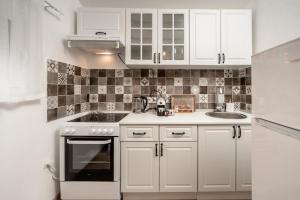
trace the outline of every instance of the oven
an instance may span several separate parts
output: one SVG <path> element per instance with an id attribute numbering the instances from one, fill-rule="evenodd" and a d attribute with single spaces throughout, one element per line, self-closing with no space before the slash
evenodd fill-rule
<path id="1" fill-rule="evenodd" d="M 120 177 L 119 172 L 120 165 L 119 161 L 120 157 L 119 142 L 119 138 L 114 136 L 65 136 L 61 138 L 61 148 L 63 149 L 61 152 L 61 179 L 66 182 L 115 182 L 119 181 Z"/>

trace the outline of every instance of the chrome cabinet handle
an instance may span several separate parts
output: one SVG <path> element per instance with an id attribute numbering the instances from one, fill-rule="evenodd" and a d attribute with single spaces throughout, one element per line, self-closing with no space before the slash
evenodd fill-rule
<path id="1" fill-rule="evenodd" d="M 154 53 L 153 57 L 153 61 L 155 65 L 156 63 L 156 53 Z"/>
<path id="2" fill-rule="evenodd" d="M 236 128 L 237 127 L 233 126 L 233 138 L 232 136 L 233 140 L 236 136 Z"/>
<path id="3" fill-rule="evenodd" d="M 241 138 L 242 134 L 241 136 L 241 128 L 242 127 L 238 126 L 239 131 L 238 138 Z"/>
<path id="4" fill-rule="evenodd" d="M 158 53 L 158 62 L 160 65 L 161 60 L 160 62 L 160 53 Z"/>
<path id="5" fill-rule="evenodd" d="M 219 52 L 218 57 L 218 64 L 222 63 L 221 62 L 221 54 Z"/>
<path id="6" fill-rule="evenodd" d="M 225 54 L 223 52 L 222 56 L 223 58 L 223 62 L 222 62 L 224 65 L 225 61 Z"/>
<path id="7" fill-rule="evenodd" d="M 184 132 L 172 132 L 172 135 L 184 135 L 186 133 Z"/>
<path id="8" fill-rule="evenodd" d="M 161 143 L 160 146 L 160 155 L 162 158 L 163 154 L 163 143 Z"/>
<path id="9" fill-rule="evenodd" d="M 133 135 L 146 135 L 146 132 L 133 132 Z"/>
<path id="10" fill-rule="evenodd" d="M 155 144 L 155 155 L 157 158 L 158 154 L 158 144 Z"/>

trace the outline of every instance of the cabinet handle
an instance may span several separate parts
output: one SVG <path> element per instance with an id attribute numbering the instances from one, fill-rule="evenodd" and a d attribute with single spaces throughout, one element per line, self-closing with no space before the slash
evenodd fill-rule
<path id="1" fill-rule="evenodd" d="M 184 135 L 186 133 L 184 132 L 172 132 L 172 135 Z"/>
<path id="2" fill-rule="evenodd" d="M 160 146 L 160 155 L 162 158 L 163 154 L 163 143 L 161 143 Z"/>
<path id="3" fill-rule="evenodd" d="M 222 63 L 221 62 L 221 54 L 219 52 L 218 57 L 218 64 Z"/>
<path id="4" fill-rule="evenodd" d="M 146 135 L 146 132 L 133 132 L 133 135 Z"/>
<path id="5" fill-rule="evenodd" d="M 107 33 L 105 32 L 96 32 L 95 35 L 105 35 L 105 37 Z"/>
<path id="6" fill-rule="evenodd" d="M 157 158 L 158 154 L 158 144 L 155 144 L 155 155 Z"/>
<path id="7" fill-rule="evenodd" d="M 241 128 L 242 127 L 238 126 L 239 131 L 238 138 L 241 138 Z"/>
<path id="8" fill-rule="evenodd" d="M 156 53 L 154 53 L 153 57 L 153 61 L 155 65 L 156 63 Z"/>
<path id="9" fill-rule="evenodd" d="M 233 126 L 233 138 L 232 136 L 233 140 L 236 136 L 236 128 L 237 127 Z"/>
<path id="10" fill-rule="evenodd" d="M 158 53 L 158 62 L 160 65 L 160 53 Z"/>
<path id="11" fill-rule="evenodd" d="M 223 52 L 222 56 L 223 58 L 223 62 L 222 62 L 224 65 L 225 61 L 225 54 Z"/>

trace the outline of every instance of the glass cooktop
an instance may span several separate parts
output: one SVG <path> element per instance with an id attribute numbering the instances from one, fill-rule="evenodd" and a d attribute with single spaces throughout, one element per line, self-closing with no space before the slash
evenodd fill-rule
<path id="1" fill-rule="evenodd" d="M 118 122 L 126 116 L 129 114 L 127 113 L 90 113 L 88 114 L 78 118 L 76 118 L 68 122 L 99 122 L 110 123 L 114 123 Z"/>

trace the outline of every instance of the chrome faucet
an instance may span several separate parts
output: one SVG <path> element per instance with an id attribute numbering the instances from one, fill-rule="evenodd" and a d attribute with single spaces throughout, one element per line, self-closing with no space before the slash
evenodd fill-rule
<path id="1" fill-rule="evenodd" d="M 222 87 L 217 88 L 219 89 L 219 94 L 217 94 L 217 100 L 216 105 L 215 112 L 224 112 L 226 111 L 226 107 L 224 101 L 224 96 L 220 94 L 224 94 Z"/>

